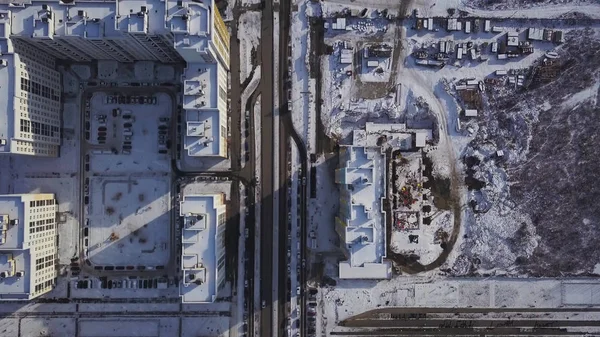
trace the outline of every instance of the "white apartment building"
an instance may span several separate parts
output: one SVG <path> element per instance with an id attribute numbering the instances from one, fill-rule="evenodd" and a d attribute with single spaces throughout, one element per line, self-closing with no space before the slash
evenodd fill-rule
<path id="1" fill-rule="evenodd" d="M 38 51 L 33 47 L 20 41 L 10 44 L 0 40 L 0 50 L 10 53 L 0 53 L 0 100 L 6 103 L 2 108 L 6 110 L 6 122 L 0 124 L 0 152 L 6 152 L 29 155 L 48 156 L 58 156 L 61 139 L 60 133 L 61 115 L 61 76 L 55 69 L 54 58 Z"/>
<path id="2" fill-rule="evenodd" d="M 54 59 L 82 62 L 97 60 L 116 60 L 120 62 L 132 62 L 138 60 L 150 60 L 162 63 L 187 63 L 182 81 L 185 85 L 183 101 L 188 126 L 184 135 L 184 146 L 190 156 L 210 156 L 227 157 L 227 101 L 229 58 L 229 34 L 213 0 L 160 0 L 64 1 L 57 0 L 43 1 L 26 0 L 18 3 L 0 2 L 0 98 L 17 96 L 22 81 L 14 76 L 22 76 L 18 61 L 27 56 L 26 64 L 35 75 L 34 67 L 45 66 L 43 74 L 49 75 L 60 86 L 60 77 L 54 71 Z M 18 132 L 23 132 L 18 120 L 19 110 L 9 106 L 7 120 L 14 119 L 14 123 L 5 128 L 0 126 L 0 152 L 7 152 L 37 155 L 57 155 L 59 142 L 53 136 L 60 138 L 60 131 L 51 131 L 50 137 L 45 126 L 39 128 L 42 134 L 28 143 L 40 145 L 26 145 Z M 59 126 L 60 117 L 54 116 L 55 103 L 43 105 L 47 119 L 53 121 L 51 126 Z M 27 80 L 42 84 L 41 80 L 27 71 Z M 38 107 L 39 100 L 34 100 L 33 104 Z M 60 97 L 56 104 L 60 107 Z"/>
<path id="3" fill-rule="evenodd" d="M 225 284 L 225 234 L 226 210 L 224 193 L 213 195 L 190 195 L 184 196 L 180 204 L 180 216 L 184 223 L 182 233 L 182 252 L 181 267 L 183 274 L 180 289 L 180 294 L 184 303 L 195 303 L 212 302 L 216 299 L 218 292 Z"/>
<path id="4" fill-rule="evenodd" d="M 0 227 L 1 231 L 0 244 L 0 299 L 29 300 L 46 293 L 50 291 L 56 283 L 57 271 L 56 267 L 57 255 L 57 236 L 56 219 L 58 206 L 53 194 L 22 194 L 20 195 L 0 195 Z"/>
<path id="5" fill-rule="evenodd" d="M 386 218 L 382 200 L 386 194 L 386 188 L 385 153 L 378 147 L 341 146 L 339 152 L 340 167 L 336 169 L 335 176 L 336 183 L 342 185 L 340 189 L 340 210 L 336 220 L 335 229 L 341 239 L 341 245 L 348 259 L 339 263 L 339 276 L 343 279 L 389 279 L 392 275 L 392 263 L 386 260 Z"/>

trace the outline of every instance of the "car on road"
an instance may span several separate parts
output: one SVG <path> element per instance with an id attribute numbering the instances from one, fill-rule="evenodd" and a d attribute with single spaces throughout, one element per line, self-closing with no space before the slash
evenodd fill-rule
<path id="1" fill-rule="evenodd" d="M 297 287 L 296 292 L 297 295 L 300 295 L 301 293 L 301 287 Z"/>
<path id="2" fill-rule="evenodd" d="M 266 308 L 266 301 L 264 300 L 262 300 L 261 307 L 262 308 L 264 308 L 262 309 Z"/>
<path id="3" fill-rule="evenodd" d="M 245 280 L 244 283 L 244 287 L 247 288 L 248 288 L 248 280 Z"/>
<path id="4" fill-rule="evenodd" d="M 248 228 L 244 228 L 246 229 L 244 230 L 246 239 L 249 238 L 249 229 Z"/>
<path id="5" fill-rule="evenodd" d="M 303 177 L 302 180 L 302 184 L 305 185 L 306 185 L 306 177 Z"/>

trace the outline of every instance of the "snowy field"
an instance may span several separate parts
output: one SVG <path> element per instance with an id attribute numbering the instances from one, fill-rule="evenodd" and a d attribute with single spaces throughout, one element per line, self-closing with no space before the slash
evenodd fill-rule
<path id="1" fill-rule="evenodd" d="M 296 130 L 303 139 L 309 152 L 315 148 L 316 142 L 316 122 L 315 99 L 314 95 L 315 91 L 316 79 L 309 76 L 310 48 L 310 30 L 308 21 L 309 17 L 316 14 L 312 11 L 317 7 L 310 2 L 307 1 L 299 4 L 298 11 L 292 13 L 291 28 L 291 44 L 292 48 L 291 57 L 288 61 L 288 69 L 292 83 L 291 88 L 291 111 L 293 118 L 293 123 Z"/>
<path id="2" fill-rule="evenodd" d="M 88 153 L 90 170 L 87 176 L 90 203 L 86 209 L 87 215 L 86 224 L 89 228 L 89 240 L 87 248 L 87 255 L 92 263 L 99 265 L 139 265 L 154 266 L 163 265 L 168 261 L 170 245 L 170 163 L 168 154 L 158 154 L 159 128 L 160 118 L 171 118 L 172 102 L 170 97 L 163 93 L 156 94 L 157 104 L 105 104 L 106 93 L 94 93 L 91 102 L 91 133 L 95 133 L 99 126 L 98 121 L 94 116 L 101 114 L 106 115 L 107 145 L 93 145 Z M 131 154 L 126 154 L 121 152 L 125 131 L 124 123 L 131 123 Z M 151 63 L 135 63 L 136 72 L 151 78 L 154 71 Z M 112 148 L 117 149 L 118 154 L 101 154 L 97 152 Z M 121 109 L 121 115 L 114 118 L 111 111 L 116 108 Z M 122 117 L 126 115 L 132 115 L 128 120 Z M 92 134 L 92 142 L 97 138 Z"/>
<path id="3" fill-rule="evenodd" d="M 309 231 L 314 230 L 318 235 L 314 238 L 309 238 L 309 246 L 314 253 L 340 252 L 338 245 L 340 240 L 334 228 L 335 218 L 338 214 L 340 197 L 338 187 L 335 183 L 335 179 L 333 173 L 338 164 L 338 159 L 337 155 L 330 155 L 326 156 L 320 156 L 314 165 L 316 168 L 316 183 L 317 189 L 316 198 L 310 199 L 308 207 L 310 211 L 309 226 Z"/>
<path id="4" fill-rule="evenodd" d="M 322 288 L 318 296 L 324 308 L 324 314 L 327 319 L 327 332 L 332 331 L 339 322 L 366 311 L 383 307 L 440 307 L 527 308 L 552 308 L 587 305 L 591 303 L 600 304 L 600 283 L 596 280 L 590 279 L 581 281 L 548 279 L 544 280 L 518 279 L 487 279 L 483 280 L 463 279 L 452 279 L 438 280 L 434 278 L 398 277 L 389 281 L 360 281 L 338 280 L 335 288 Z"/>
<path id="5" fill-rule="evenodd" d="M 260 43 L 261 22 L 262 12 L 246 11 L 240 15 L 238 25 L 238 37 L 240 41 L 240 56 L 239 54 L 240 62 L 240 79 L 243 83 L 250 75 L 250 73 L 253 68 L 253 64 L 257 64 L 259 41 Z"/>
<path id="6" fill-rule="evenodd" d="M 137 265 L 154 266 L 163 265 L 168 261 L 170 242 L 170 194 L 168 177 L 140 177 L 131 176 L 111 178 L 105 177 L 92 178 L 90 185 L 91 204 L 88 215 L 90 232 L 88 255 L 92 263 L 98 265 Z"/>

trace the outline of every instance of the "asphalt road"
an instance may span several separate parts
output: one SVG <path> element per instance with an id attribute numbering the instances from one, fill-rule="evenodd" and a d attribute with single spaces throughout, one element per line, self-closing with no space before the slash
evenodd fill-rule
<path id="1" fill-rule="evenodd" d="M 260 295 L 262 309 L 260 319 L 260 335 L 266 337 L 273 337 L 272 325 L 274 300 L 272 296 L 273 252 L 273 233 L 274 227 L 273 210 L 274 204 L 273 197 L 274 193 L 273 176 L 274 133 L 273 116 L 273 23 L 273 0 L 266 0 L 262 11 L 260 56 L 261 66 L 261 81 L 260 85 L 261 97 L 261 137 L 260 141 L 261 151 L 261 174 L 259 182 L 261 188 L 260 193 L 261 212 L 260 223 L 261 228 L 260 249 Z"/>

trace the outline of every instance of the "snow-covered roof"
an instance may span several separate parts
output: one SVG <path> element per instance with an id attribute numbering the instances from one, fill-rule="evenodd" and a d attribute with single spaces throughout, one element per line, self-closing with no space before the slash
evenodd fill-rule
<path id="1" fill-rule="evenodd" d="M 95 38 L 118 36 L 123 32 L 153 34 L 164 34 L 169 32 L 185 34 L 191 38 L 192 45 L 203 39 L 210 39 L 212 32 L 211 26 L 213 13 L 211 8 L 213 4 L 211 0 L 181 1 L 181 7 L 176 0 L 163 1 L 157 0 L 79 1 L 71 3 L 67 6 L 56 0 L 43 1 L 44 9 L 41 2 L 23 2 L 25 6 L 9 6 L 0 2 L 0 10 L 10 10 L 13 17 L 12 24 L 11 33 L 16 35 L 35 36 L 65 35 Z M 48 12 L 52 13 L 50 17 L 46 16 Z M 42 20 L 45 16 L 49 20 Z"/>
<path id="2" fill-rule="evenodd" d="M 428 137 L 428 133 L 424 131 L 417 131 L 419 132 L 415 132 L 415 146 L 418 148 L 425 147 L 427 138 Z"/>
<path id="3" fill-rule="evenodd" d="M 0 235 L 2 240 L 0 242 L 0 272 L 6 273 L 4 278 L 0 278 L 0 299 L 4 298 L 15 299 L 28 299 L 32 291 L 30 282 L 33 270 L 31 266 L 31 256 L 29 244 L 25 244 L 28 239 L 25 234 L 25 228 L 28 227 L 25 211 L 25 197 L 30 195 L 0 195 Z M 39 197 L 55 197 L 50 194 L 38 194 Z M 11 224 L 10 221 L 18 220 L 18 224 Z M 21 275 L 17 276 L 18 271 Z"/>
<path id="4" fill-rule="evenodd" d="M 529 28 L 528 31 L 528 39 L 535 40 L 542 40 L 543 38 L 543 29 L 541 28 L 537 28 L 533 27 L 535 28 Z"/>
<path id="5" fill-rule="evenodd" d="M 220 115 L 218 110 L 215 109 L 211 110 L 185 110 L 186 122 L 186 132 L 184 148 L 186 149 L 189 156 L 213 156 L 218 155 L 221 144 L 221 138 L 219 135 L 219 121 Z"/>
<path id="6" fill-rule="evenodd" d="M 468 117 L 477 117 L 478 114 L 478 110 L 476 109 L 465 109 L 465 116 Z"/>
<path id="7" fill-rule="evenodd" d="M 189 195 L 184 197 L 180 204 L 180 216 L 184 218 L 184 224 L 182 232 L 182 257 L 181 261 L 183 274 L 180 290 L 182 301 L 190 303 L 211 302 L 215 301 L 217 290 L 217 266 L 216 251 L 218 216 L 225 211 L 222 195 Z"/>
<path id="8" fill-rule="evenodd" d="M 342 199 L 345 204 L 342 208 L 338 222 L 341 227 L 338 231 L 342 236 L 349 255 L 349 260 L 339 264 L 340 278 L 365 279 L 370 278 L 379 279 L 391 277 L 391 263 L 385 260 L 386 239 L 385 230 L 385 215 L 382 204 L 382 199 L 385 195 L 386 186 L 385 161 L 385 154 L 377 147 L 344 146 L 340 150 L 341 167 L 336 170 L 336 182 L 345 186 L 342 192 Z"/>
<path id="9" fill-rule="evenodd" d="M 424 147 L 427 139 L 432 139 L 432 131 L 425 129 L 408 129 L 404 123 L 379 123 L 367 122 L 364 130 L 353 130 L 353 146 L 377 147 L 383 145 L 402 150 L 409 150 L 413 149 L 413 139 L 415 139 L 415 147 Z M 384 142 L 382 137 L 385 137 Z"/>

